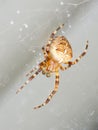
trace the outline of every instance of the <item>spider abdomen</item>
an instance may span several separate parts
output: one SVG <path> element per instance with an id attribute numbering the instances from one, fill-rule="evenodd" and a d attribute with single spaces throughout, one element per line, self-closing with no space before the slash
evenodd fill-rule
<path id="1" fill-rule="evenodd" d="M 54 38 L 51 45 L 50 46 L 50 56 L 59 63 L 65 63 L 69 61 L 72 57 L 72 49 L 67 39 L 63 36 L 58 36 Z"/>

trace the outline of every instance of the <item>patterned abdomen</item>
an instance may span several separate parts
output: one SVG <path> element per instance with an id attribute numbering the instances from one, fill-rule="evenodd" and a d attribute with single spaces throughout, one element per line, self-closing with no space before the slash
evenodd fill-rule
<path id="1" fill-rule="evenodd" d="M 69 61 L 72 57 L 72 49 L 67 39 L 63 36 L 57 36 L 57 38 L 56 36 L 54 40 L 53 38 L 52 44 L 50 46 L 50 54 L 51 58 L 55 59 L 54 60 L 59 62 L 60 63 L 65 63 Z"/>

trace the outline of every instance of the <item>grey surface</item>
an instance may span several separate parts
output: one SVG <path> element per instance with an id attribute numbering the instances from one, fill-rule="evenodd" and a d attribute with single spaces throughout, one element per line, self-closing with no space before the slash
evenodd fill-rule
<path id="1" fill-rule="evenodd" d="M 22 0 L 21 1 L 17 0 L 7 1 L 9 0 L 1 1 L 0 2 L 0 130 L 60 130 L 98 130 L 98 62 L 97 58 L 98 54 L 98 1 L 96 0 L 67 0 L 63 1 L 57 0 L 30 0 L 26 1 Z M 41 46 L 45 44 L 47 41 L 51 32 L 61 23 L 65 23 L 65 28 L 58 34 L 64 35 L 68 38 L 71 43 L 73 50 L 74 55 L 73 59 L 77 57 L 84 49 L 86 40 L 89 40 L 89 48 L 87 54 L 79 63 L 68 70 L 64 72 L 60 72 L 60 83 L 58 92 L 50 103 L 46 106 L 38 110 L 32 110 L 33 107 L 43 102 L 52 90 L 54 86 L 54 76 L 47 78 L 40 74 L 27 86 L 25 88 L 22 92 L 17 95 L 15 93 L 21 84 L 26 80 L 25 75 L 30 69 L 41 61 L 43 57 L 41 50 Z"/>

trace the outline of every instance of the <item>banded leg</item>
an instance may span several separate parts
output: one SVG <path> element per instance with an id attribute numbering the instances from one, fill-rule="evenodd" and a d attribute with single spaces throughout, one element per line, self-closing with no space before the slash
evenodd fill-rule
<path id="1" fill-rule="evenodd" d="M 26 76 L 30 76 L 37 68 L 39 66 L 37 66 L 35 67 L 26 74 Z"/>
<path id="2" fill-rule="evenodd" d="M 55 79 L 55 85 L 54 90 L 53 90 L 45 101 L 45 102 L 38 106 L 34 107 L 34 109 L 37 109 L 42 107 L 43 106 L 44 106 L 49 103 L 52 98 L 54 95 L 54 93 L 55 95 L 58 89 L 59 83 L 59 74 L 60 73 L 56 72 Z"/>
<path id="3" fill-rule="evenodd" d="M 61 66 L 60 65 L 60 69 L 63 71 L 66 70 L 71 67 L 71 64 L 67 64 L 69 65 L 65 67 Z"/>
<path id="4" fill-rule="evenodd" d="M 67 64 L 71 65 L 70 66 L 75 64 L 79 62 L 82 57 L 85 56 L 86 52 L 87 53 L 88 46 L 88 42 L 87 40 L 85 49 L 79 57 L 74 60 L 76 61 L 69 61 Z"/>
<path id="5" fill-rule="evenodd" d="M 17 94 L 29 83 L 32 79 L 36 77 L 36 75 L 38 75 L 40 73 L 41 69 L 40 68 L 30 77 L 29 78 L 18 90 L 17 89 L 16 94 Z"/>
<path id="6" fill-rule="evenodd" d="M 51 33 L 50 38 L 51 39 L 53 39 L 55 35 L 59 30 L 63 28 L 64 24 L 61 24 L 55 31 Z"/>

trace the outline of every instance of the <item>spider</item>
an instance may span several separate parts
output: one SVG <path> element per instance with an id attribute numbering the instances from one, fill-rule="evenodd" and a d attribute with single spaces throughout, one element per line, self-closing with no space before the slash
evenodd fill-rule
<path id="1" fill-rule="evenodd" d="M 69 42 L 65 37 L 66 36 L 56 36 L 56 34 L 58 31 L 59 30 L 65 25 L 63 24 L 59 26 L 55 31 L 51 33 L 50 37 L 46 45 L 42 47 L 43 55 L 44 53 L 44 58 L 45 60 L 40 63 L 39 62 L 38 68 L 34 68 L 25 76 L 30 76 L 26 82 L 15 92 L 18 93 L 33 79 L 41 72 L 42 72 L 42 74 L 47 76 L 48 77 L 52 76 L 50 75 L 54 73 L 55 73 L 55 84 L 54 88 L 50 94 L 47 98 L 42 104 L 35 107 L 33 108 L 35 109 L 42 108 L 40 107 L 44 106 L 49 103 L 52 98 L 56 93 L 58 91 L 59 83 L 59 70 L 63 70 L 62 71 L 66 70 L 80 61 L 81 58 L 86 54 L 88 47 L 88 41 L 86 42 L 86 46 L 84 51 L 80 54 L 80 56 L 73 61 L 71 61 L 71 59 L 73 56 L 72 48 Z M 33 72 L 35 71 L 35 72 L 32 76 L 31 73 Z M 66 66 L 62 66 L 62 64 L 66 64 Z"/>

